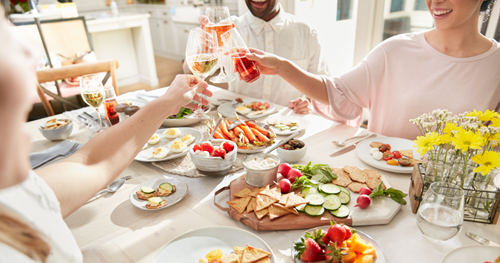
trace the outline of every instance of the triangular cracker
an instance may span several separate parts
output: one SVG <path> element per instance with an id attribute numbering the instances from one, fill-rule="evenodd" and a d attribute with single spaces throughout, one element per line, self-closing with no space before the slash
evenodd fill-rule
<path id="1" fill-rule="evenodd" d="M 258 188 L 258 187 L 254 189 L 249 195 L 253 197 L 257 197 L 255 196 L 260 193 L 262 190 L 266 189 L 266 187 Z"/>
<path id="2" fill-rule="evenodd" d="M 258 211 L 254 210 L 254 211 L 256 215 L 259 220 L 263 218 L 264 216 L 268 214 L 268 208 L 265 208 L 265 209 Z"/>
<path id="3" fill-rule="evenodd" d="M 285 206 L 286 207 L 294 207 L 302 204 L 306 204 L 311 202 L 297 195 L 293 194 L 294 195 L 290 195 Z"/>
<path id="4" fill-rule="evenodd" d="M 281 191 L 280 188 L 276 187 L 272 189 L 266 189 L 260 192 L 259 194 L 266 195 L 272 197 L 277 200 L 280 200 L 281 195 Z"/>
<path id="5" fill-rule="evenodd" d="M 254 210 L 256 207 L 256 199 L 255 197 L 251 197 L 251 199 L 246 209 L 246 212 L 249 213 L 253 211 L 254 211 Z"/>
<path id="6" fill-rule="evenodd" d="M 286 195 L 282 195 L 280 199 L 279 204 L 286 205 L 287 200 L 290 194 L 284 194 Z"/>
<path id="7" fill-rule="evenodd" d="M 230 201 L 225 202 L 232 207 L 241 214 L 245 211 L 245 209 L 250 201 L 251 197 L 250 196 L 246 196 L 248 197 L 242 198 L 237 199 Z"/>
<path id="8" fill-rule="evenodd" d="M 238 192 L 234 194 L 233 195 L 233 196 L 238 197 L 242 197 L 240 198 L 247 197 L 252 191 L 248 188 L 244 188 L 246 189 L 241 190 Z"/>
<path id="9" fill-rule="evenodd" d="M 248 245 L 246 245 L 245 249 L 243 252 L 242 260 L 241 263 L 251 263 L 270 256 L 272 254 L 270 253 L 265 251 Z"/>
<path id="10" fill-rule="evenodd" d="M 413 158 L 413 150 L 402 150 L 398 152 L 402 153 L 400 154 L 411 159 Z"/>
<path id="11" fill-rule="evenodd" d="M 279 207 L 284 209 L 294 214 L 299 215 L 299 212 L 293 207 L 288 208 L 281 204 L 277 203 L 273 204 L 273 206 Z"/>
<path id="12" fill-rule="evenodd" d="M 255 209 L 257 211 L 259 211 L 270 206 L 272 204 L 278 201 L 278 200 L 273 198 L 266 195 L 257 194 L 256 201 L 257 205 Z"/>
<path id="13" fill-rule="evenodd" d="M 271 263 L 271 261 L 269 257 L 263 259 L 261 259 L 257 261 L 253 262 L 256 263 Z"/>

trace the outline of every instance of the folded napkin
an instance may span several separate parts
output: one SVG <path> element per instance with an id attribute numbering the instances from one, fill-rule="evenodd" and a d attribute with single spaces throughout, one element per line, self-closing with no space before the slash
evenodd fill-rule
<path id="1" fill-rule="evenodd" d="M 72 155 L 75 152 L 84 145 L 79 143 L 66 140 L 57 145 L 46 150 L 42 152 L 34 153 L 30 153 L 30 160 L 32 168 L 41 166 L 49 162 Z"/>

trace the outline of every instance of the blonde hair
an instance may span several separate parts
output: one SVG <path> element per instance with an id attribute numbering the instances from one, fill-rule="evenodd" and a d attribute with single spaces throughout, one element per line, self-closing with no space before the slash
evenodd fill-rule
<path id="1" fill-rule="evenodd" d="M 0 243 L 3 243 L 11 247 L 24 254 L 28 257 L 36 261 L 46 262 L 51 250 L 49 244 L 43 240 L 41 233 L 36 230 L 25 223 L 9 215 L 0 213 Z"/>

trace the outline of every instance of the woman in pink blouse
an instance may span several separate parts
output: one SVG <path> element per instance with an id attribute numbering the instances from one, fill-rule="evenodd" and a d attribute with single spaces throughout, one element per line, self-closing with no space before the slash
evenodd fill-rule
<path id="1" fill-rule="evenodd" d="M 288 60 L 257 50 L 252 50 L 253 54 L 247 54 L 248 58 L 257 62 L 262 74 L 279 75 L 308 97 L 312 98 L 314 107 L 319 114 L 326 118 L 353 126 L 361 124 L 362 108 L 368 108 L 370 113 L 368 130 L 385 135 L 413 139 L 419 134 L 418 129 L 408 120 L 436 109 L 447 109 L 455 114 L 472 110 L 500 110 L 500 44 L 494 40 L 484 37 L 478 30 L 479 13 L 492 8 L 492 0 L 426 0 L 427 6 L 434 19 L 435 28 L 422 32 L 398 35 L 383 42 L 376 47 L 353 69 L 342 76 L 332 78 L 312 74 L 302 70 Z"/>

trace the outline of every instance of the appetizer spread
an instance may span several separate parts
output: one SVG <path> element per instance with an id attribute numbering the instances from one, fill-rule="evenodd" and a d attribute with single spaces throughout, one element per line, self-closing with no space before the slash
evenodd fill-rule
<path id="1" fill-rule="evenodd" d="M 213 250 L 206 254 L 205 258 L 201 258 L 198 263 L 270 263 L 271 253 L 261 249 L 248 245 L 244 247 L 233 247 L 234 253 L 223 255 L 222 249 L 217 249 Z"/>
<path id="2" fill-rule="evenodd" d="M 266 147 L 272 145 L 274 142 L 275 134 L 259 126 L 253 121 L 249 121 L 241 124 L 230 130 L 228 128 L 232 122 L 227 119 L 223 119 L 221 123 L 215 132 L 213 136 L 216 139 L 223 139 L 230 140 L 234 142 L 238 145 L 238 149 L 253 149 L 257 147 Z M 211 133 L 216 123 L 211 124 L 207 123 Z"/>
<path id="3" fill-rule="evenodd" d="M 143 200 L 147 200 L 146 209 L 158 209 L 168 204 L 162 197 L 166 197 L 176 192 L 176 186 L 169 183 L 161 183 L 157 189 L 152 188 L 143 186 L 136 192 L 137 198 Z"/>
<path id="4" fill-rule="evenodd" d="M 45 130 L 50 130 L 57 129 L 63 127 L 67 125 L 72 121 L 68 120 L 58 120 L 55 118 L 53 119 L 51 119 L 46 122 L 44 127 L 41 128 Z"/>
<path id="5" fill-rule="evenodd" d="M 372 147 L 369 152 L 377 161 L 381 161 L 381 160 L 385 161 L 388 165 L 399 166 L 397 165 L 404 166 L 412 166 L 417 163 L 421 163 L 423 161 L 413 159 L 413 150 L 409 150 L 391 151 L 391 147 L 392 148 L 390 144 L 386 144 L 379 142 L 374 141 L 369 145 Z"/>
<path id="6" fill-rule="evenodd" d="M 234 149 L 234 145 L 228 142 L 224 142 L 219 146 L 221 147 L 215 146 L 213 146 L 210 142 L 206 142 L 206 143 L 199 144 L 195 144 L 193 147 L 193 152 L 198 155 L 208 157 L 212 157 L 225 159 L 226 154 L 231 153 Z"/>

